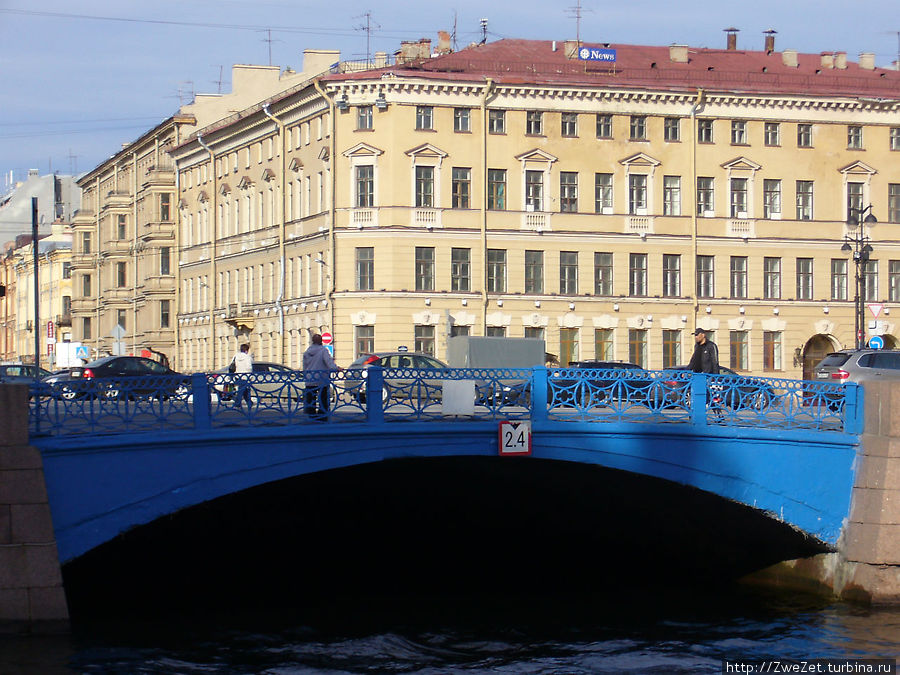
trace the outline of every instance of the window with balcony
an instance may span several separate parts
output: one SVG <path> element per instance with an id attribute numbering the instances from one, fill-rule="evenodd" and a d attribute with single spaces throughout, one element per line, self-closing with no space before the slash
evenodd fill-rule
<path id="1" fill-rule="evenodd" d="M 502 293 L 506 292 L 507 274 L 506 275 L 507 255 L 506 249 L 487 249 L 487 292 Z"/>
<path id="2" fill-rule="evenodd" d="M 681 255 L 675 254 L 663 254 L 663 297 L 681 297 Z"/>
<path id="3" fill-rule="evenodd" d="M 470 205 L 471 181 L 471 168 L 465 167 L 452 167 L 452 174 L 451 197 L 451 208 L 468 209 Z"/>
<path id="4" fill-rule="evenodd" d="M 613 254 L 608 252 L 595 252 L 594 257 L 594 275 L 595 281 L 594 294 L 598 296 L 604 296 L 608 297 L 613 295 Z"/>
<path id="5" fill-rule="evenodd" d="M 631 253 L 629 256 L 629 295 L 635 297 L 644 297 L 648 295 L 647 286 L 647 262 L 648 256 L 644 253 Z"/>
<path id="6" fill-rule="evenodd" d="M 488 184 L 487 209 L 492 210 L 506 210 L 506 169 L 488 169 Z"/>
<path id="7" fill-rule="evenodd" d="M 775 257 L 764 257 L 763 282 L 763 289 L 764 299 L 773 300 L 781 298 L 781 258 Z"/>
<path id="8" fill-rule="evenodd" d="M 562 251 L 560 254 L 560 282 L 559 291 L 561 295 L 576 295 L 578 292 L 578 253 L 574 251 Z"/>
<path id="9" fill-rule="evenodd" d="M 697 296 L 700 298 L 713 298 L 715 294 L 714 256 L 708 255 L 698 255 L 696 261 L 697 267 L 696 271 L 697 277 L 696 281 L 697 287 Z"/>
<path id="10" fill-rule="evenodd" d="M 471 250 L 467 248 L 451 248 L 451 290 L 467 292 L 471 287 Z"/>
<path id="11" fill-rule="evenodd" d="M 526 111 L 526 134 L 531 135 L 542 135 L 543 133 L 542 112 L 538 111 Z"/>
<path id="12" fill-rule="evenodd" d="M 578 134 L 577 129 L 577 121 L 578 117 L 577 113 L 571 112 L 565 112 L 561 114 L 561 135 L 564 137 L 577 137 Z"/>
<path id="13" fill-rule="evenodd" d="M 610 139 L 613 137 L 612 122 L 612 115 L 608 114 L 596 114 L 596 137 L 599 139 Z"/>
<path id="14" fill-rule="evenodd" d="M 640 174 L 629 174 L 629 214 L 647 215 L 647 176 Z"/>
<path id="15" fill-rule="evenodd" d="M 613 174 L 607 173 L 597 173 L 595 176 L 595 213 L 612 213 L 613 205 Z"/>
<path id="16" fill-rule="evenodd" d="M 527 294 L 542 294 L 544 291 L 544 255 L 543 251 L 531 250 L 525 250 L 524 291 Z"/>
<path id="17" fill-rule="evenodd" d="M 415 206 L 418 208 L 430 208 L 434 206 L 434 167 L 428 166 L 416 166 L 415 171 Z"/>
<path id="18" fill-rule="evenodd" d="M 578 172 L 560 172 L 560 208 L 561 212 L 577 212 L 578 194 Z"/>
<path id="19" fill-rule="evenodd" d="M 526 170 L 525 175 L 525 186 L 526 190 L 525 201 L 526 210 L 535 211 L 543 211 L 543 187 L 544 171 Z"/>
<path id="20" fill-rule="evenodd" d="M 369 291 L 374 290 L 374 247 L 356 247 L 356 290 L 363 291 Z"/>
<path id="21" fill-rule="evenodd" d="M 859 182 L 848 182 L 846 186 L 847 202 L 847 216 L 860 215 L 864 206 L 864 184 Z"/>
<path id="22" fill-rule="evenodd" d="M 813 279 L 814 281 L 813 268 L 813 258 L 798 258 L 796 261 L 796 290 L 797 294 L 796 296 L 798 300 L 812 300 L 814 296 Z"/>
<path id="23" fill-rule="evenodd" d="M 732 218 L 748 218 L 748 179 L 744 178 L 730 178 L 730 194 L 731 200 L 730 205 Z"/>
<path id="24" fill-rule="evenodd" d="M 355 167 L 355 181 L 356 203 L 356 208 L 370 208 L 374 206 L 374 165 L 360 165 Z"/>

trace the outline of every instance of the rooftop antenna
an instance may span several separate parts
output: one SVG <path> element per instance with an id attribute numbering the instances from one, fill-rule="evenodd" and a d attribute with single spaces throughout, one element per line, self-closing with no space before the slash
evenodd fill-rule
<path id="1" fill-rule="evenodd" d="M 456 9 L 454 10 L 453 15 L 453 29 L 451 35 L 451 41 L 452 47 L 454 52 L 458 51 L 457 38 L 457 21 L 458 17 Z"/>
<path id="2" fill-rule="evenodd" d="M 481 18 L 480 23 L 482 34 L 481 44 L 485 44 L 487 39 L 487 34 L 488 18 Z"/>
<path id="3" fill-rule="evenodd" d="M 213 82 L 217 85 L 217 92 L 220 96 L 222 94 L 223 76 L 223 66 L 219 64 L 219 75 L 218 79 Z"/>
<path id="4" fill-rule="evenodd" d="M 370 43 L 373 30 L 382 27 L 377 22 L 373 22 L 371 10 L 367 10 L 361 17 L 365 17 L 366 23 L 363 25 L 357 26 L 355 29 L 365 31 L 366 35 L 366 64 L 367 68 L 371 66 L 372 62 L 371 55 L 371 48 Z"/>
<path id="5" fill-rule="evenodd" d="M 580 37 L 580 23 L 583 16 L 583 9 L 581 5 L 581 0 L 577 0 L 575 7 L 569 7 L 566 11 L 569 15 L 574 17 L 576 21 L 576 44 L 580 46 L 581 42 Z"/>
<path id="6" fill-rule="evenodd" d="M 268 65 L 271 66 L 272 64 L 272 43 L 276 41 L 282 41 L 272 37 L 272 29 L 265 29 L 266 37 L 261 40 L 267 43 L 268 53 Z"/>
<path id="7" fill-rule="evenodd" d="M 78 156 L 74 155 L 70 147 L 67 157 L 69 161 L 69 166 L 70 174 L 73 176 L 77 175 L 77 160 Z"/>

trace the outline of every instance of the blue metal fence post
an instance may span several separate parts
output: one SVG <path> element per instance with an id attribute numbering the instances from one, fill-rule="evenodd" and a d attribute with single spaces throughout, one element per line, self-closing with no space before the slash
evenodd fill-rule
<path id="1" fill-rule="evenodd" d="M 858 384 L 849 383 L 845 385 L 844 420 L 844 429 L 845 433 L 854 434 L 862 434 L 864 430 L 864 387 Z"/>
<path id="2" fill-rule="evenodd" d="M 382 397 L 382 393 L 384 389 L 384 372 L 382 366 L 373 366 L 364 370 L 367 376 L 365 384 L 367 415 L 367 423 L 374 425 L 380 425 L 384 423 L 384 410 Z"/>
<path id="3" fill-rule="evenodd" d="M 206 373 L 195 373 L 191 375 L 191 391 L 193 404 L 194 428 L 198 430 L 211 428 L 211 410 L 209 381 Z"/>
<path id="4" fill-rule="evenodd" d="M 706 373 L 693 373 L 690 382 L 691 404 L 691 421 L 694 426 L 707 426 L 708 422 L 707 415 L 707 385 L 708 379 Z"/>
<path id="5" fill-rule="evenodd" d="M 548 369 L 543 366 L 532 367 L 531 398 L 531 420 L 534 422 L 548 420 Z"/>

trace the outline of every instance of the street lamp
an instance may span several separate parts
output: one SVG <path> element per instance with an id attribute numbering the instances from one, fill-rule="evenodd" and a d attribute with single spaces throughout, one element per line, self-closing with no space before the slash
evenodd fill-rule
<path id="1" fill-rule="evenodd" d="M 847 226 L 855 229 L 852 233 L 845 234 L 844 243 L 840 250 L 844 252 L 852 252 L 852 256 L 855 267 L 855 290 L 854 303 L 856 342 L 857 349 L 865 348 L 865 321 L 861 282 L 861 268 L 868 260 L 873 249 L 870 243 L 870 239 L 865 231 L 865 226 L 870 226 L 878 222 L 872 211 L 873 207 L 871 204 L 863 208 L 848 207 Z"/>

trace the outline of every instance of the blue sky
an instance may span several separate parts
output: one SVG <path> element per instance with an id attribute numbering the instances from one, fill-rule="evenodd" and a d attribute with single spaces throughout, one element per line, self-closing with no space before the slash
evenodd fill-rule
<path id="1" fill-rule="evenodd" d="M 105 2 L 98 0 L 0 0 L 0 191 L 5 193 L 10 170 L 19 178 L 30 168 L 67 174 L 89 171 L 119 148 L 176 111 L 192 92 L 216 93 L 221 71 L 223 91 L 228 91 L 232 63 L 268 64 L 270 45 L 273 65 L 299 67 L 304 48 L 340 49 L 344 60 L 366 56 L 366 12 L 372 16 L 371 51 L 396 51 L 401 40 L 436 39 L 437 30 L 456 30 L 459 47 L 481 38 L 480 18 L 488 18 L 488 39 L 511 37 L 564 40 L 576 37 L 575 0 L 553 3 L 535 0 L 370 3 L 348 0 L 331 7 L 328 3 L 282 0 L 170 0 Z M 583 41 L 666 45 L 678 42 L 698 47 L 724 47 L 726 26 L 739 27 L 739 48 L 762 49 L 764 29 L 777 29 L 776 49 L 791 48 L 804 52 L 845 51 L 854 62 L 859 52 L 874 51 L 878 66 L 887 66 L 897 58 L 900 26 L 900 0 L 757 0 L 750 2 L 735 0 L 623 0 L 617 2 L 581 0 L 580 34 Z"/>

